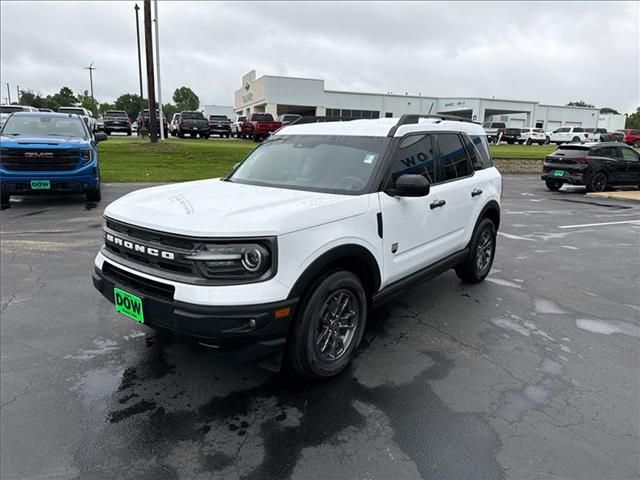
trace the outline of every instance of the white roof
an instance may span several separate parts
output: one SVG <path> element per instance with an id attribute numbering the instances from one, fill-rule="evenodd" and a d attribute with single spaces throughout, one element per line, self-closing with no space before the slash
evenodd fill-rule
<path id="1" fill-rule="evenodd" d="M 397 125 L 399 118 L 367 119 L 336 122 L 313 123 L 285 126 L 273 135 L 333 135 L 356 136 L 387 136 L 392 128 Z M 474 135 L 487 135 L 481 125 L 468 122 L 449 120 L 442 120 L 435 118 L 420 118 L 418 123 L 401 125 L 396 131 L 394 136 L 399 137 L 415 131 L 462 131 Z"/>

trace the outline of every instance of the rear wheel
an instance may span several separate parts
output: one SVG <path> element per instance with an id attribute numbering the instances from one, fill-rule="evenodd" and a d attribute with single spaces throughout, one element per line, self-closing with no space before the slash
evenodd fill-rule
<path id="1" fill-rule="evenodd" d="M 550 143 L 550 137 L 548 136 L 546 136 L 544 142 L 545 145 Z"/>
<path id="2" fill-rule="evenodd" d="M 491 269 L 495 254 L 496 236 L 496 229 L 492 219 L 484 218 L 477 226 L 472 239 L 469 253 L 466 260 L 455 268 L 456 274 L 463 282 L 470 283 L 478 283 L 484 280 L 489 273 Z"/>
<path id="3" fill-rule="evenodd" d="M 533 143 L 531 138 L 529 138 L 526 140 L 526 144 L 528 145 L 531 145 Z"/>
<path id="4" fill-rule="evenodd" d="M 338 271 L 324 277 L 318 281 L 304 299 L 287 342 L 287 362 L 293 372 L 302 377 L 313 379 L 327 378 L 337 375 L 347 366 L 362 338 L 367 318 L 367 302 L 365 290 L 359 278 L 349 271 Z"/>
<path id="5" fill-rule="evenodd" d="M 580 143 L 580 138 L 578 137 L 573 137 L 572 142 L 573 143 Z"/>
<path id="6" fill-rule="evenodd" d="M 563 183 L 560 181 L 547 180 L 545 183 L 547 188 L 552 191 L 557 191 L 561 188 Z"/>
<path id="7" fill-rule="evenodd" d="M 6 194 L 1 194 L 0 201 L 0 205 L 3 206 L 8 206 L 10 201 L 10 195 Z"/>
<path id="8" fill-rule="evenodd" d="M 95 190 L 90 191 L 86 193 L 86 197 L 87 201 L 92 202 L 99 202 L 101 199 L 101 187 L 99 183 L 98 186 Z"/>
<path id="9" fill-rule="evenodd" d="M 127 131 L 127 136 L 131 136 L 132 135 L 132 131 L 130 130 Z"/>
<path id="10" fill-rule="evenodd" d="M 636 148 L 640 148 L 640 140 L 634 140 L 633 145 Z"/>
<path id="11" fill-rule="evenodd" d="M 591 178 L 587 186 L 587 190 L 591 192 L 603 192 L 607 190 L 608 184 L 608 180 L 606 175 L 602 172 L 596 172 Z"/>

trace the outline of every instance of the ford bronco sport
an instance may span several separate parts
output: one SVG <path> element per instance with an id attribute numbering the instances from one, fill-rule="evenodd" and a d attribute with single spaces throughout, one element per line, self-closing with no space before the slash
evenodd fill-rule
<path id="1" fill-rule="evenodd" d="M 131 193 L 110 204 L 105 211 L 105 243 L 95 259 L 94 285 L 121 313 L 143 324 L 193 337 L 202 344 L 251 358 L 280 352 L 291 370 L 306 378 L 332 377 L 345 368 L 363 336 L 369 310 L 411 286 L 452 268 L 464 282 L 481 282 L 491 270 L 500 218 L 501 176 L 492 165 L 487 140 L 481 125 L 442 116 L 407 115 L 403 118 L 298 124 L 284 127 L 250 153 L 227 177 L 148 188 Z"/>

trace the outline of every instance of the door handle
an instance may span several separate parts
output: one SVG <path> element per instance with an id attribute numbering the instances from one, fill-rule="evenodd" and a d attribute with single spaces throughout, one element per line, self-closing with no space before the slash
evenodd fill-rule
<path id="1" fill-rule="evenodd" d="M 447 201 L 443 200 L 436 200 L 430 204 L 430 209 L 433 209 L 441 207 L 445 205 Z"/>
<path id="2" fill-rule="evenodd" d="M 471 196 L 474 197 L 481 195 L 483 192 L 483 190 L 479 189 L 475 189 L 471 192 Z"/>

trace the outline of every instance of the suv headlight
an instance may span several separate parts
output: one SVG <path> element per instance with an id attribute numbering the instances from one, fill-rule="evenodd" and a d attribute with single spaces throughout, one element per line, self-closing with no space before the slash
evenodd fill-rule
<path id="1" fill-rule="evenodd" d="M 91 162 L 92 158 L 92 153 L 91 149 L 87 149 L 85 150 L 80 150 L 80 156 L 82 164 L 85 165 Z"/>
<path id="2" fill-rule="evenodd" d="M 265 241 L 230 243 L 204 243 L 195 251 L 184 258 L 194 262 L 202 276 L 209 279 L 245 281 L 262 280 L 269 278 L 274 272 L 274 247 L 272 242 Z"/>

